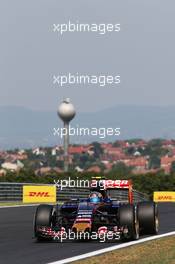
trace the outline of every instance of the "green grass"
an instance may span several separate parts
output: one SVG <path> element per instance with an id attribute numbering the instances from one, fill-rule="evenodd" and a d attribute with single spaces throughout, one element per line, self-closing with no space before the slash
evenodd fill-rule
<path id="1" fill-rule="evenodd" d="M 128 247 L 123 249 L 112 251 L 109 253 L 103 254 L 96 257 L 87 258 L 87 259 L 74 262 L 72 263 L 77 264 L 104 264 L 108 263 L 125 264 L 175 264 L 175 236 L 170 236 L 172 237 L 163 238 L 149 242 L 133 246 Z"/>

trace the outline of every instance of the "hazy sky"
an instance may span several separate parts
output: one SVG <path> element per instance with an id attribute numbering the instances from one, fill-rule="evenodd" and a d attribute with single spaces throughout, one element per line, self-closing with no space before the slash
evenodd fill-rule
<path id="1" fill-rule="evenodd" d="M 56 108 L 60 100 L 64 97 L 70 97 L 80 112 L 94 111 L 120 104 L 170 105 L 174 105 L 175 89 L 175 0 L 112 0 L 108 1 L 104 0 L 32 0 L 0 0 L 0 86 L 1 92 L 0 105 L 18 105 L 40 110 L 52 110 Z M 52 76 L 61 73 L 67 73 L 98 74 L 121 74 L 121 85 L 116 87 L 82 86 L 71 86 L 60 88 L 54 86 Z M 61 37 L 52 31 L 52 24 L 69 22 L 68 21 L 84 23 L 121 23 L 121 32 L 102 35 L 91 33 L 67 33 Z"/>

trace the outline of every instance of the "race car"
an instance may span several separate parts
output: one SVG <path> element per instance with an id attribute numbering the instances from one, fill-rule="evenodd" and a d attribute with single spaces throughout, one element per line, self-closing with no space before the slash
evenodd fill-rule
<path id="1" fill-rule="evenodd" d="M 34 236 L 38 241 L 52 239 L 70 239 L 70 233 L 74 238 L 76 233 L 76 239 L 89 239 L 93 238 L 98 239 L 102 237 L 107 239 L 128 240 L 135 240 L 139 239 L 140 234 L 147 234 L 152 235 L 158 233 L 159 225 L 158 211 L 157 204 L 151 201 L 146 201 L 134 203 L 133 198 L 133 188 L 131 180 L 109 180 L 101 179 L 103 180 L 92 179 L 90 187 L 90 193 L 87 198 L 75 199 L 71 199 L 65 202 L 60 207 L 58 204 L 55 206 L 47 204 L 42 204 L 37 207 L 34 219 Z"/>

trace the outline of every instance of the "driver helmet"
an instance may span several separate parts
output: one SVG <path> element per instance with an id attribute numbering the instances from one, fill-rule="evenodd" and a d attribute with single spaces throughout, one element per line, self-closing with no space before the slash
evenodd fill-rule
<path id="1" fill-rule="evenodd" d="M 101 202 L 102 200 L 102 194 L 97 192 L 92 192 L 89 196 L 89 198 L 90 202 L 95 203 Z"/>

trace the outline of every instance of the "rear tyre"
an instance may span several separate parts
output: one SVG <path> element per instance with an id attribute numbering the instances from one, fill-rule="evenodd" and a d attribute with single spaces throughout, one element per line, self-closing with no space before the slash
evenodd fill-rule
<path id="1" fill-rule="evenodd" d="M 48 238 L 43 238 L 41 234 L 38 232 L 38 228 L 41 227 L 51 227 L 52 225 L 53 205 L 52 207 L 52 205 L 42 204 L 44 205 L 40 205 L 37 207 L 34 219 L 34 234 L 38 241 L 48 240 L 46 239 Z"/>
<path id="2" fill-rule="evenodd" d="M 159 224 L 158 211 L 157 204 L 153 202 L 142 202 L 138 204 L 138 213 L 139 225 L 141 230 L 143 234 L 147 234 L 154 235 L 158 234 L 159 228 Z"/>
<path id="3" fill-rule="evenodd" d="M 128 234 L 127 238 L 133 240 L 138 240 L 139 238 L 139 223 L 137 215 L 137 209 L 134 205 L 126 204 L 128 205 L 124 205 L 119 208 L 119 223 L 121 227 L 126 227 L 128 230 Z M 124 237 L 126 238 L 125 235 Z"/>

